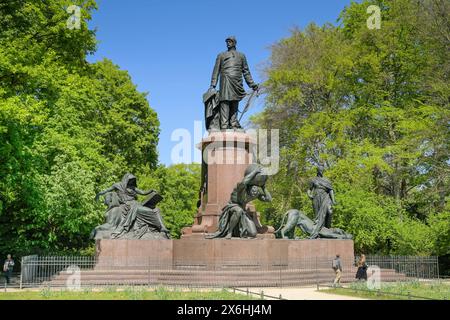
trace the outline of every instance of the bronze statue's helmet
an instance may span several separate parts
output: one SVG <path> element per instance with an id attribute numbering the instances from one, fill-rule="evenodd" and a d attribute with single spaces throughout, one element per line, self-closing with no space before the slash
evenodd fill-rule
<path id="1" fill-rule="evenodd" d="M 237 41 L 235 36 L 230 36 L 226 38 L 225 41 L 226 41 L 230 40 L 234 42 L 235 46 L 237 43 Z"/>

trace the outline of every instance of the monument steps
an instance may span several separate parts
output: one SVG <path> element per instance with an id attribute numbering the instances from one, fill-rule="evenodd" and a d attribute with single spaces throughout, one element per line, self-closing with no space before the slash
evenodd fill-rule
<path id="1" fill-rule="evenodd" d="M 224 270 L 178 270 L 156 269 L 107 269 L 97 270 L 84 270 L 80 272 L 83 277 L 91 276 L 112 275 L 119 275 L 123 276 L 130 275 L 145 275 L 154 274 L 176 276 L 193 276 L 197 275 L 202 277 L 210 275 L 215 277 L 222 276 L 226 276 L 230 274 L 238 274 L 248 276 L 258 277 L 262 274 L 279 276 L 281 274 L 285 276 L 293 275 L 298 276 L 303 274 L 308 275 L 312 273 L 315 273 L 316 269 L 304 270 L 306 269 L 270 270 Z M 395 274 L 400 275 L 393 269 L 381 269 L 381 275 Z M 324 273 L 329 274 L 333 274 L 333 270 L 322 268 L 317 270 L 318 274 Z M 68 276 L 72 274 L 65 271 L 61 271 L 58 276 Z M 349 271 L 343 273 L 351 273 L 356 274 L 356 268 Z"/>
<path id="2" fill-rule="evenodd" d="M 299 287 L 307 285 L 313 285 L 317 283 L 323 284 L 327 283 L 328 284 L 334 280 L 331 276 L 326 278 L 292 281 L 281 279 L 269 281 L 260 281 L 256 283 L 253 281 L 238 281 L 234 280 L 218 282 L 216 281 L 189 282 L 185 281 L 167 281 L 161 280 L 149 281 L 148 279 L 144 280 L 119 280 L 115 281 L 111 280 L 88 280 L 81 283 L 82 286 L 88 286 L 92 287 L 99 286 L 116 286 L 131 285 L 154 286 L 168 286 L 191 287 L 242 287 L 246 286 L 251 287 Z M 49 284 L 43 284 L 44 288 L 48 285 L 55 287 L 66 287 L 67 285 L 65 281 L 60 281 Z M 382 280 L 385 282 L 391 282 L 402 281 L 402 279 L 394 278 Z M 354 277 L 350 277 L 347 279 L 343 279 L 341 283 L 349 283 L 354 281 Z"/>
<path id="3" fill-rule="evenodd" d="M 91 269 L 81 269 L 81 285 L 88 286 L 151 285 L 149 286 L 166 285 L 187 287 L 192 286 L 199 287 L 266 286 L 299 286 L 320 283 L 329 283 L 336 277 L 331 267 L 331 263 L 336 254 L 340 254 L 344 271 L 342 282 L 351 282 L 355 280 L 356 268 L 352 265 L 355 262 L 353 240 L 322 239 L 285 240 L 275 239 L 261 239 L 253 240 L 236 238 L 230 239 L 198 239 L 186 237 L 186 239 L 156 240 L 128 240 L 124 239 L 114 240 L 104 239 L 96 241 L 96 265 Z M 381 270 L 381 281 L 395 281 L 405 279 L 405 276 L 390 269 Z M 65 287 L 70 275 L 66 272 L 62 272 L 44 285 Z"/>
<path id="4" fill-rule="evenodd" d="M 81 283 L 86 286 L 105 285 L 164 285 L 187 286 L 278 286 L 296 286 L 308 284 L 321 283 L 329 283 L 334 277 L 334 273 L 328 269 L 308 270 L 265 270 L 267 271 L 255 270 L 210 271 L 204 270 L 200 271 L 184 270 L 134 270 L 130 269 L 124 270 L 119 270 L 115 269 L 109 270 L 87 270 L 81 272 Z M 380 275 L 381 281 L 398 281 L 407 279 L 405 275 L 398 273 L 391 269 L 382 269 Z M 66 272 L 62 272 L 52 280 L 43 284 L 45 285 L 56 286 L 65 286 L 68 277 L 72 275 Z M 356 269 L 351 272 L 344 272 L 342 282 L 353 282 Z"/>

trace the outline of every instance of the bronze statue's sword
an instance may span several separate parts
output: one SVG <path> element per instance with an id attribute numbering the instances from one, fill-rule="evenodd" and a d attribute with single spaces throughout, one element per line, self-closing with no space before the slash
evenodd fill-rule
<path id="1" fill-rule="evenodd" d="M 242 112 L 241 113 L 240 118 L 237 120 L 240 122 L 243 116 L 248 110 L 255 95 L 256 92 L 257 96 L 258 96 L 259 87 L 257 90 L 253 90 L 250 94 L 250 96 Z"/>

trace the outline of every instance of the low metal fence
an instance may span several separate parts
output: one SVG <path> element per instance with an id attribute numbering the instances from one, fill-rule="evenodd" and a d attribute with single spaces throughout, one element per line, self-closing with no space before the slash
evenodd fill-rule
<path id="1" fill-rule="evenodd" d="M 370 266 L 377 266 L 382 269 L 391 269 L 408 277 L 413 278 L 419 278 L 428 279 L 439 278 L 438 256 L 370 256 L 366 256 L 366 263 Z M 359 259 L 357 256 L 355 260 Z"/>
<path id="2" fill-rule="evenodd" d="M 151 258 L 141 257 L 128 257 L 123 259 L 88 256 L 34 256 L 22 257 L 22 267 L 20 277 L 19 287 L 71 287 L 132 286 L 137 285 L 148 286 L 213 287 L 282 287 L 310 285 L 315 285 L 321 283 L 332 283 L 335 277 L 335 272 L 331 269 L 333 257 L 326 258 L 320 257 L 303 259 L 296 261 L 269 261 L 262 259 L 242 259 L 238 261 L 224 260 L 198 261 L 159 261 L 155 263 Z M 439 278 L 438 257 L 398 257 L 366 256 L 367 262 L 375 270 L 377 265 L 381 281 L 402 281 Z M 355 260 L 340 258 L 343 266 L 342 282 L 347 283 L 355 281 Z"/>
<path id="3" fill-rule="evenodd" d="M 246 293 L 247 296 L 254 296 L 258 297 L 262 300 L 266 299 L 281 300 L 288 300 L 284 298 L 283 298 L 281 294 L 278 296 L 274 296 L 265 294 L 263 290 L 259 291 L 261 292 L 256 292 L 252 291 L 248 288 L 246 288 L 246 290 L 232 287 L 234 288 L 230 288 L 233 290 L 233 293 L 239 292 L 244 293 Z"/>

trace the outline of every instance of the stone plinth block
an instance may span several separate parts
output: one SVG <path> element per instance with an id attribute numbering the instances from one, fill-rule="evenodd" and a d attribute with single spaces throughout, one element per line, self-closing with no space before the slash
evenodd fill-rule
<path id="1" fill-rule="evenodd" d="M 218 270 L 248 269 L 265 270 L 269 269 L 316 268 L 331 268 L 331 259 L 339 253 L 345 266 L 351 264 L 354 258 L 354 249 L 353 240 L 320 239 L 314 240 L 289 240 L 261 238 L 257 239 L 202 239 L 194 237 L 185 239 L 165 240 L 111 240 L 105 239 L 97 240 L 97 247 L 98 267 L 110 265 L 116 267 L 159 267 L 171 269 Z"/>
<path id="2" fill-rule="evenodd" d="M 182 229 L 183 237 L 189 237 L 202 238 L 204 232 L 211 233 L 217 230 L 218 223 L 223 207 L 229 202 L 231 193 L 238 183 L 243 179 L 245 170 L 248 166 L 256 161 L 255 157 L 256 149 L 256 141 L 254 137 L 244 132 L 232 131 L 222 131 L 218 132 L 212 132 L 205 138 L 201 142 L 198 147 L 202 152 L 202 165 L 201 182 L 200 203 L 193 226 Z M 258 221 L 254 221 L 260 234 L 267 233 L 269 229 L 262 227 Z M 253 213 L 254 209 L 250 203 L 249 211 Z M 257 213 L 254 211 L 255 220 L 257 220 Z"/>
<path id="3" fill-rule="evenodd" d="M 210 133 L 198 146 L 202 151 L 202 177 L 203 193 L 201 196 L 201 204 L 197 213 L 196 222 L 192 228 L 193 233 L 206 231 L 214 233 L 217 229 L 217 225 L 222 209 L 229 201 L 231 193 L 236 186 L 243 178 L 247 166 L 255 162 L 253 152 L 256 142 L 251 136 L 245 133 L 231 131 L 233 132 L 218 132 Z"/>
<path id="4" fill-rule="evenodd" d="M 165 266 L 172 265 L 173 261 L 173 240 L 140 240 L 118 239 L 101 239 L 96 241 L 96 253 L 98 261 L 97 266 L 98 267 L 106 266 L 104 267 L 122 267 L 131 266 L 129 267 Z"/>

